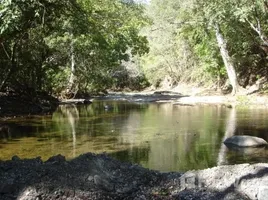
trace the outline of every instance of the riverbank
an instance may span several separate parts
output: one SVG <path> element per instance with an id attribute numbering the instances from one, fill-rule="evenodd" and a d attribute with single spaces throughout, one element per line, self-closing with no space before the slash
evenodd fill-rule
<path id="1" fill-rule="evenodd" d="M 59 102 L 58 99 L 55 98 L 47 94 L 39 94 L 32 96 L 21 95 L 14 93 L 1 93 L 0 91 L 0 116 L 1 118 L 5 117 L 10 118 L 8 117 L 21 116 L 34 115 L 41 114 L 45 114 L 53 112 L 57 107 Z"/>
<path id="2" fill-rule="evenodd" d="M 238 106 L 243 107 L 243 106 L 252 107 L 268 107 L 268 96 L 266 95 L 255 94 L 247 95 L 237 95 L 237 96 L 217 94 L 213 95 L 209 94 L 202 94 L 193 95 L 195 94 L 188 95 L 183 93 L 175 92 L 171 90 L 165 91 L 162 90 L 158 91 L 152 91 L 136 92 L 138 93 L 132 92 L 125 93 L 123 92 L 112 92 L 102 97 L 98 97 L 94 99 L 103 100 L 123 100 L 133 102 L 148 103 L 152 102 L 161 103 L 171 103 L 174 105 L 190 106 L 201 105 L 223 105 L 227 107 L 234 107 Z"/>
<path id="3" fill-rule="evenodd" d="M 268 96 L 266 95 L 255 94 L 247 95 L 239 95 L 235 96 L 229 95 L 223 95 L 214 91 L 206 90 L 191 89 L 185 90 L 174 89 L 172 90 L 163 90 L 153 91 L 149 90 L 141 92 L 111 92 L 104 96 L 93 96 L 89 99 L 81 99 L 59 100 L 53 97 L 46 94 L 40 95 L 34 97 L 26 96 L 21 96 L 16 94 L 12 94 L 0 93 L 0 118 L 6 118 L 17 116 L 22 116 L 44 114 L 48 114 L 52 112 L 56 109 L 59 104 L 89 104 L 95 100 L 123 100 L 132 102 L 145 103 L 156 102 L 161 103 L 165 102 L 165 103 L 169 102 L 175 105 L 191 106 L 198 105 L 223 105 L 228 107 L 243 106 L 264 107 L 268 107 Z M 181 91 L 182 93 L 178 92 Z"/>
<path id="4" fill-rule="evenodd" d="M 231 166 L 220 166 L 209 169 L 193 171 L 182 173 L 177 172 L 163 173 L 146 169 L 140 166 L 118 161 L 104 154 L 97 155 L 88 153 L 76 158 L 70 161 L 66 161 L 64 157 L 59 155 L 51 158 L 44 162 L 39 158 L 24 160 L 20 160 L 16 155 L 9 161 L 4 161 L 0 162 L 0 199 L 4 200 L 21 199 L 19 200 L 30 199 L 137 199 L 212 199 L 256 199 L 263 200 L 268 198 L 268 164 L 243 164 Z"/>

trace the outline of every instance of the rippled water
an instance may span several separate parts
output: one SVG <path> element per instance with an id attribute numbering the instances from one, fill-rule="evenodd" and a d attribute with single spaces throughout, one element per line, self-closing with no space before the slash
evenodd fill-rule
<path id="1" fill-rule="evenodd" d="M 177 106 L 170 103 L 131 103 L 124 101 L 97 101 L 90 105 L 61 105 L 52 116 L 39 116 L 27 118 L 16 118 L 7 122 L 1 122 L 0 141 L 0 160 L 9 160 L 14 154 L 22 158 L 30 158 L 40 156 L 45 160 L 52 155 L 61 154 L 70 159 L 83 153 L 90 152 L 100 153 L 105 152 L 118 159 L 138 163 L 145 167 L 162 171 L 183 171 L 191 169 L 201 169 L 224 164 L 232 164 L 248 162 L 268 162 L 268 154 L 266 149 L 251 149 L 229 150 L 221 143 L 225 138 L 234 135 L 240 135 L 244 134 L 258 136 L 268 140 L 268 109 L 232 109 L 221 106 Z"/>

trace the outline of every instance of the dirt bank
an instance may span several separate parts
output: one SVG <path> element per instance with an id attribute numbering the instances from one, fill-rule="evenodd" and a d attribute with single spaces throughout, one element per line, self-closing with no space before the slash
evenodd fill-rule
<path id="1" fill-rule="evenodd" d="M 80 156 L 70 161 L 66 161 L 63 156 L 55 156 L 44 162 L 39 158 L 27 160 L 21 160 L 15 155 L 11 161 L 0 162 L 0 199 L 4 200 L 19 199 L 87 199 L 134 199 L 138 200 L 147 199 L 258 199 L 267 199 L 268 177 L 268 164 L 253 164 L 255 165 L 244 164 L 232 166 L 222 166 L 204 170 L 195 171 L 191 171 L 184 173 L 162 173 L 145 169 L 139 166 L 121 162 L 109 157 L 104 154 L 98 155 L 89 153 Z"/>

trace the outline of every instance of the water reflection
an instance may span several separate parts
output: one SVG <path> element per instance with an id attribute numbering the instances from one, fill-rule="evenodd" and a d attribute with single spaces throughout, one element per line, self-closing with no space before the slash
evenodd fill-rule
<path id="1" fill-rule="evenodd" d="M 72 158 L 86 152 L 93 152 L 98 153 L 105 152 L 121 160 L 138 163 L 146 167 L 163 171 L 183 171 L 191 169 L 200 169 L 223 164 L 232 164 L 246 162 L 268 161 L 266 154 L 267 149 L 254 149 L 253 153 L 248 150 L 243 152 L 227 149 L 221 142 L 226 138 L 238 134 L 243 134 L 260 136 L 267 140 L 266 132 L 268 128 L 267 120 L 268 114 L 267 110 L 231 109 L 220 106 L 175 106 L 171 104 L 152 103 L 146 104 L 129 103 L 124 101 L 97 101 L 90 105 L 68 105 L 60 106 L 52 116 L 38 116 L 25 119 L 15 119 L 0 125 L 0 146 L 1 150 L 0 159 L 4 160 L 9 159 L 15 154 L 23 158 L 41 156 L 45 160 L 49 157 L 56 154 L 63 154 L 68 158 Z"/>
<path id="2" fill-rule="evenodd" d="M 267 109 L 262 109 L 258 107 L 254 109 L 232 109 L 227 125 L 226 132 L 226 136 L 223 140 L 234 135 L 248 135 L 260 137 L 268 141 L 267 132 Z M 222 156 L 222 162 L 217 164 L 232 164 L 249 163 L 264 162 L 268 162 L 268 149 L 264 147 L 262 148 L 241 148 L 237 147 L 237 148 L 233 147 L 229 149 L 224 145 L 222 145 L 222 149 L 224 149 L 224 156 Z"/>
<path id="3" fill-rule="evenodd" d="M 228 151 L 228 149 L 224 144 L 223 142 L 228 138 L 233 136 L 235 133 L 235 132 L 237 125 L 236 109 L 232 108 L 233 109 L 230 109 L 229 115 L 226 124 L 226 128 L 224 137 L 223 137 L 219 153 L 218 158 L 217 165 L 229 164 L 228 163 L 228 161 L 226 159 L 226 155 Z"/>
<path id="4" fill-rule="evenodd" d="M 79 119 L 79 112 L 76 106 L 74 105 L 68 105 L 66 106 L 60 106 L 59 108 L 59 112 L 61 112 L 65 119 L 66 118 L 67 118 L 69 123 L 72 134 L 72 138 L 73 152 L 73 157 L 76 157 L 76 123 Z"/>

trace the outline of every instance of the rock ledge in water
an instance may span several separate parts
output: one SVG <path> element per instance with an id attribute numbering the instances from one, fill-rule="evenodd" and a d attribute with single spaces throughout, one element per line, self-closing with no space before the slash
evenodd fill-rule
<path id="1" fill-rule="evenodd" d="M 224 142 L 225 145 L 228 146 L 232 145 L 240 147 L 255 147 L 264 146 L 268 144 L 264 139 L 258 137 L 243 135 L 239 136 L 233 136 L 229 138 L 227 138 Z"/>

